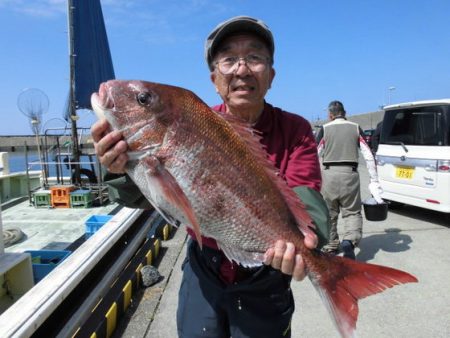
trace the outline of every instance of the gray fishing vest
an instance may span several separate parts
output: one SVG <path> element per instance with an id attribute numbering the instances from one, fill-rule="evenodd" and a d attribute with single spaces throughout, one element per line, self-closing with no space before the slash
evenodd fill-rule
<path id="1" fill-rule="evenodd" d="M 323 125 L 323 130 L 324 134 L 323 136 L 324 146 L 322 154 L 323 162 L 325 164 L 330 163 L 347 162 L 358 163 L 359 138 L 360 136 L 359 129 L 359 125 L 343 118 L 336 118 L 336 119 Z"/>

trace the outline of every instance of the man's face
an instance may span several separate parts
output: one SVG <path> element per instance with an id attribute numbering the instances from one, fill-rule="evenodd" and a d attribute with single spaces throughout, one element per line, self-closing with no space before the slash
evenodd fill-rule
<path id="1" fill-rule="evenodd" d="M 211 79 L 215 86 L 217 91 L 229 109 L 233 110 L 238 109 L 243 111 L 252 110 L 259 114 L 262 110 L 265 96 L 270 87 L 275 74 L 270 62 L 268 61 L 264 70 L 256 72 L 250 70 L 250 69 L 244 61 L 240 61 L 238 68 L 231 74 L 225 75 L 220 72 L 217 64 L 211 74 Z M 245 57 L 249 55 L 261 56 L 270 60 L 270 53 L 264 42 L 257 36 L 250 34 L 243 34 L 228 37 L 221 43 L 215 56 L 213 61 L 217 61 L 232 57 Z"/>

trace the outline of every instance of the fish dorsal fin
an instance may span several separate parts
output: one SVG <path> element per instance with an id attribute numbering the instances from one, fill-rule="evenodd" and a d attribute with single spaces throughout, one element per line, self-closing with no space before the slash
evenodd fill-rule
<path id="1" fill-rule="evenodd" d="M 288 186 L 286 181 L 281 178 L 278 174 L 278 170 L 274 165 L 267 157 L 263 144 L 261 144 L 262 134 L 256 130 L 247 122 L 231 114 L 220 112 L 216 112 L 225 119 L 240 136 L 246 144 L 250 151 L 260 164 L 264 167 L 265 171 L 274 184 L 276 185 L 297 222 L 299 228 L 305 236 L 312 233 L 312 234 L 316 235 L 314 231 L 316 227 L 306 209 L 306 207 L 298 195 Z"/>

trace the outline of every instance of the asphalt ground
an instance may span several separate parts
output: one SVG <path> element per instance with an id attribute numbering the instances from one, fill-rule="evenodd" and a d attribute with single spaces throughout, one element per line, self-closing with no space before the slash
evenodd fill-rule
<path id="1" fill-rule="evenodd" d="M 450 258 L 448 254 L 450 239 L 450 222 L 443 214 L 410 206 L 405 206 L 398 209 L 390 209 L 386 220 L 379 222 L 364 221 L 364 235 L 356 254 L 358 260 L 392 267 L 406 271 L 414 275 L 419 279 L 419 283 L 401 285 L 359 301 L 359 316 L 356 333 L 359 338 L 405 337 L 412 338 L 435 337 L 450 337 Z M 174 234 L 173 238 L 163 243 L 164 253 L 157 267 L 164 277 L 161 282 L 140 292 L 129 311 L 116 330 L 115 337 L 149 337 L 158 338 L 177 337 L 176 324 L 176 311 L 181 275 L 181 264 L 185 255 L 186 232 L 181 228 Z M 301 282 L 293 282 L 292 287 L 296 303 L 296 309 L 292 323 L 292 337 L 331 338 L 339 336 L 318 294 L 308 279 Z M 361 191 L 363 199 L 369 196 L 368 189 L 368 174 L 362 162 L 359 169 L 361 177 Z M 342 232 L 342 222 L 338 228 Z"/>

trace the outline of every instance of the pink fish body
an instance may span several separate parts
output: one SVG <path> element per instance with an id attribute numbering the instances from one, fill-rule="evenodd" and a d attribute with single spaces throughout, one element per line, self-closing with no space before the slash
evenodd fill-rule
<path id="1" fill-rule="evenodd" d="M 326 255 L 316 250 L 309 250 L 303 245 L 304 234 L 314 228 L 314 224 L 297 196 L 276 173 L 276 169 L 268 161 L 261 145 L 249 126 L 231 115 L 221 115 L 213 111 L 194 94 L 182 88 L 140 81 L 121 81 L 113 80 L 101 85 L 98 94 L 93 94 L 91 101 L 94 109 L 100 117 L 104 116 L 115 130 L 120 130 L 128 144 L 130 161 L 127 165 L 127 173 L 154 207 L 173 224 L 184 224 L 193 229 L 201 246 L 201 235 L 215 239 L 228 258 L 244 266 L 257 266 L 262 264 L 264 253 L 280 238 L 294 243 L 297 253 L 301 253 L 307 267 L 308 275 L 324 301 L 342 337 L 353 337 L 358 313 L 357 300 L 398 284 L 418 281 L 415 277 L 399 270 Z"/>

